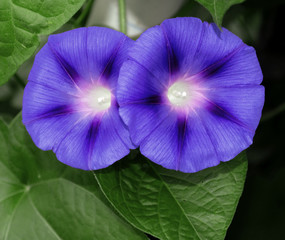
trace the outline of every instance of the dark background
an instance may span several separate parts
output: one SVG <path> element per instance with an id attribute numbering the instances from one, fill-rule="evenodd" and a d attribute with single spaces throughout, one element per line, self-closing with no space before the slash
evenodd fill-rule
<path id="1" fill-rule="evenodd" d="M 257 130 L 253 145 L 248 150 L 248 155 L 249 167 L 244 192 L 242 196 L 232 223 L 228 231 L 226 240 L 275 240 L 284 239 L 285 217 L 285 117 L 285 40 L 284 36 L 285 27 L 284 23 L 285 7 L 285 0 L 248 0 L 242 4 L 235 5 L 227 12 L 224 18 L 223 26 L 229 29 L 243 39 L 244 42 L 255 47 L 264 75 L 264 79 L 263 84 L 266 90 L 266 99 L 261 122 Z M 23 91 L 23 83 L 14 76 L 8 83 L 0 87 L 0 116 L 7 121 L 11 120 L 21 109 L 21 102 Z M 186 0 L 182 8 L 172 17 L 179 16 L 195 16 L 208 21 L 212 21 L 210 14 L 201 6 L 192 0 Z M 27 64 L 21 67 L 29 71 L 30 65 Z"/>
<path id="2" fill-rule="evenodd" d="M 266 90 L 266 97 L 262 120 L 257 130 L 253 145 L 248 149 L 248 157 L 249 165 L 248 174 L 243 195 L 238 206 L 236 214 L 228 232 L 226 239 L 233 240 L 240 239 L 244 240 L 251 239 L 266 240 L 284 239 L 285 215 L 285 125 L 285 62 L 284 21 L 285 1 L 272 0 L 268 1 L 248 0 L 246 3 L 242 4 L 240 13 L 246 18 L 250 18 L 253 14 L 261 14 L 259 26 L 255 26 L 256 37 L 248 42 L 255 47 L 259 58 L 264 77 L 263 84 Z M 226 16 L 225 23 L 233 17 L 234 13 L 234 8 Z"/>

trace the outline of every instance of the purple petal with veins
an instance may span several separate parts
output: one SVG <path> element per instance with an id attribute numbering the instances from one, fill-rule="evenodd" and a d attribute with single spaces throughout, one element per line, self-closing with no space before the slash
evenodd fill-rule
<path id="1" fill-rule="evenodd" d="M 127 128 L 119 116 L 118 105 L 116 98 L 116 89 L 119 72 L 122 64 L 127 58 L 127 50 L 134 42 L 123 34 L 113 30 L 99 27 L 77 29 L 59 34 L 50 36 L 47 43 L 36 56 L 34 64 L 29 76 L 29 81 L 24 91 L 23 108 L 23 122 L 36 145 L 43 150 L 53 150 L 60 161 L 73 167 L 88 170 L 100 169 L 108 166 L 127 155 L 132 145 Z"/>
<path id="2" fill-rule="evenodd" d="M 120 108 L 120 115 L 129 128 L 132 141 L 140 148 L 141 153 L 154 162 L 168 168 L 188 172 L 196 172 L 209 167 L 215 166 L 222 162 L 230 160 L 252 144 L 253 137 L 259 122 L 264 102 L 264 87 L 260 85 L 263 77 L 257 57 L 254 49 L 243 43 L 241 39 L 226 29 L 220 31 L 215 24 L 204 23 L 196 18 L 177 18 L 164 21 L 160 26 L 156 26 L 144 32 L 132 47 L 129 53 L 129 59 L 123 64 L 118 81 L 117 97 Z"/>

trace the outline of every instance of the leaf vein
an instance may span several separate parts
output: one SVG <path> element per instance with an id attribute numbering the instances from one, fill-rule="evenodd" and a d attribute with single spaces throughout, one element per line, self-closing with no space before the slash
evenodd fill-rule
<path id="1" fill-rule="evenodd" d="M 35 205 L 32 199 L 30 198 L 32 197 L 29 197 L 29 201 L 32 207 L 36 213 L 47 227 L 55 236 L 57 239 L 61 240 L 63 239 L 59 236 L 51 225 L 43 216 L 38 210 Z"/>
<path id="2" fill-rule="evenodd" d="M 181 210 L 184 214 L 189 223 L 192 227 L 196 234 L 199 239 L 202 240 L 202 238 L 199 234 L 196 228 L 192 222 L 189 216 L 188 218 L 187 215 L 184 210 L 180 203 L 177 200 L 174 196 L 172 192 L 169 187 L 161 177 L 151 163 L 148 160 L 148 163 L 151 167 L 155 173 L 160 179 L 162 183 L 166 188 L 177 204 Z"/>
<path id="3" fill-rule="evenodd" d="M 18 208 L 18 207 L 24 198 L 24 197 L 26 194 L 26 192 L 24 192 L 19 199 L 15 206 L 13 211 L 12 212 L 10 219 L 8 223 L 8 225 L 4 235 L 4 240 L 7 240 L 8 238 L 8 237 L 10 230 L 12 222 L 14 218 L 16 212 Z"/>

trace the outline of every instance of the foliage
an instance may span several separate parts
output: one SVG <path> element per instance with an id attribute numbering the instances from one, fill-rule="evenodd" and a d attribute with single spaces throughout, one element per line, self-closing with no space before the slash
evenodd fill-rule
<path id="1" fill-rule="evenodd" d="M 1 0 L 0 3 L 0 60 L 0 85 L 6 82 L 17 70 L 24 61 L 31 57 L 39 45 L 39 35 L 46 35 L 50 34 L 56 30 L 69 20 L 83 4 L 85 0 L 48 0 L 50 1 L 32 0 L 27 1 L 25 0 Z"/>
<path id="2" fill-rule="evenodd" d="M 244 0 L 195 0 L 204 6 L 211 14 L 215 22 L 220 28 L 222 24 L 223 17 L 226 12 L 232 5 L 244 2 Z"/>
<path id="3" fill-rule="evenodd" d="M 60 163 L 51 152 L 43 152 L 34 145 L 21 122 L 21 117 L 19 116 L 8 126 L 0 121 L 0 213 L 0 239 L 89 239 L 102 239 L 107 237 L 107 239 L 147 239 L 144 235 L 133 228 L 115 214 L 110 205 L 101 193 L 91 172 L 74 169 Z"/>
<path id="4" fill-rule="evenodd" d="M 51 152 L 43 152 L 35 147 L 23 126 L 19 115 L 8 126 L 0 119 L 0 239 L 104 239 L 147 239 L 145 232 L 161 239 L 223 239 L 230 224 L 242 192 L 247 170 L 247 160 L 244 152 L 231 161 L 195 174 L 187 174 L 166 170 L 150 162 L 140 155 L 130 156 L 108 168 L 94 173 L 96 180 L 92 173 L 74 169 L 59 163 Z M 0 0 L 0 85 L 6 83 L 26 60 L 33 57 L 40 44 L 41 36 L 50 34 L 61 27 L 83 6 L 85 0 Z M 238 17 L 233 28 L 237 27 L 246 40 L 257 42 L 262 13 L 255 9 L 257 0 L 241 21 Z M 196 0 L 210 12 L 217 25 L 221 26 L 224 15 L 232 5 L 243 2 L 245 0 Z M 257 189 L 251 186 L 251 190 L 258 192 L 254 202 L 263 197 L 262 186 L 266 185 L 266 193 L 269 197 L 272 185 L 259 181 L 255 181 L 261 186 Z M 251 203 L 254 214 L 247 225 L 251 226 L 262 218 L 257 204 Z M 191 4 L 192 9 L 183 9 L 188 14 L 194 12 L 203 19 L 202 10 Z M 274 185 L 280 184 L 284 171 L 280 169 L 280 179 L 275 180 Z M 0 102 L 4 92 L 5 85 L 0 90 Z M 271 199 L 266 206 L 277 204 Z M 233 11 L 232 19 L 240 14 Z M 246 240 L 246 232 L 242 232 L 242 238 Z M 256 236 L 251 228 L 251 239 Z M 274 219 L 273 214 L 267 213 L 268 217 Z M 225 25 L 231 25 L 225 18 Z M 256 30 L 248 33 L 249 28 Z M 252 210 L 243 206 L 246 211 Z M 281 194 L 275 194 L 281 197 L 285 197 Z M 262 232 L 257 236 L 263 237 Z M 262 1 L 263 6 L 268 4 Z"/>
<path id="5" fill-rule="evenodd" d="M 243 188 L 247 167 L 246 155 L 242 153 L 233 160 L 199 172 L 194 174 L 188 174 L 165 169 L 157 165 L 152 163 L 141 155 L 136 156 L 134 159 L 128 159 L 122 160 L 110 167 L 102 170 L 96 173 L 96 177 L 103 191 L 108 199 L 119 212 L 131 223 L 140 230 L 151 234 L 161 239 L 224 239 L 228 227 L 231 221 Z"/>

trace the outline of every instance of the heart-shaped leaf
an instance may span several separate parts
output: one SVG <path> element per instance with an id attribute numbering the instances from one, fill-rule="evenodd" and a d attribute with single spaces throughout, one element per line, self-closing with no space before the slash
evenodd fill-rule
<path id="1" fill-rule="evenodd" d="M 1 120 L 0 123 L 0 238 L 5 240 L 14 239 L 28 240 L 55 239 L 75 240 L 82 239 L 136 239 L 138 240 L 147 239 L 145 235 L 132 227 L 122 219 L 116 215 L 103 195 L 95 181 L 92 172 L 83 171 L 66 166 L 60 163 L 51 152 L 43 152 L 35 147 L 21 122 L 20 117 L 17 117 L 8 128 Z"/>
<path id="2" fill-rule="evenodd" d="M 165 169 L 151 162 L 140 155 L 133 160 L 127 159 L 120 161 L 106 169 L 96 171 L 96 177 L 102 190 L 113 205 L 127 220 L 139 229 L 155 236 L 161 239 L 190 239 L 217 240 L 224 239 L 227 229 L 233 217 L 238 202 L 242 192 L 247 170 L 247 162 L 245 153 L 242 153 L 232 160 L 194 174 L 188 174 Z"/>

